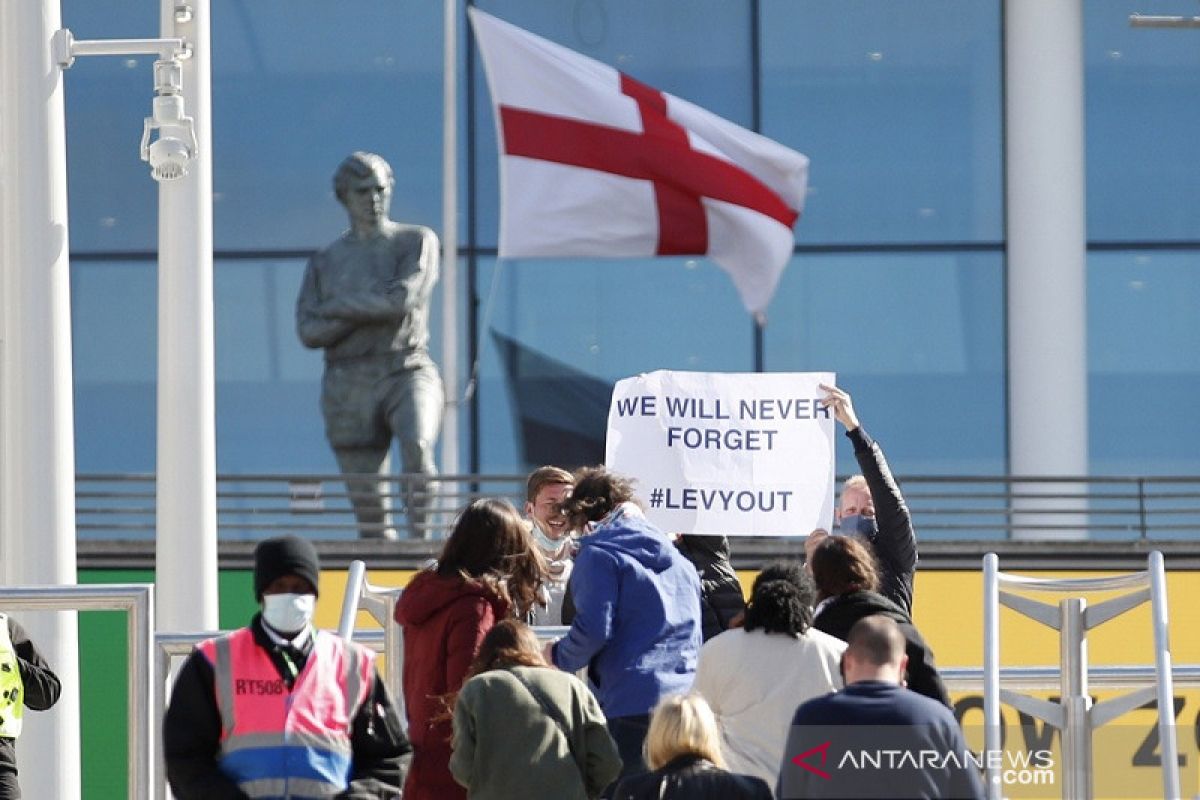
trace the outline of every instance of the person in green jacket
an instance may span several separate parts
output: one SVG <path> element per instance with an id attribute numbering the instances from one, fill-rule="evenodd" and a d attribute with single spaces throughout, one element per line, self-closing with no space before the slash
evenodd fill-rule
<path id="1" fill-rule="evenodd" d="M 533 629 L 518 620 L 504 620 L 491 629 L 482 641 L 480 651 L 454 704 L 451 773 L 467 790 L 469 800 L 523 800 L 530 797 L 553 797 L 559 800 L 590 800 L 597 797 L 619 774 L 622 764 L 597 700 L 578 678 L 547 665 Z"/>

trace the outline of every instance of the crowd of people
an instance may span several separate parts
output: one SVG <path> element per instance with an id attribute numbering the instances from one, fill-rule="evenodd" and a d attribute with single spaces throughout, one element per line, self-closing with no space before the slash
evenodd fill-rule
<path id="1" fill-rule="evenodd" d="M 920 746 L 963 755 L 964 745 L 931 651 L 910 617 L 917 547 L 910 515 L 878 445 L 861 429 L 848 394 L 828 386 L 825 402 L 846 429 L 862 472 L 844 485 L 832 532 L 814 531 L 806 542 L 806 560 L 771 564 L 756 576 L 745 601 L 725 538 L 665 534 L 647 520 L 629 479 L 602 468 L 540 468 L 529 476 L 524 517 L 505 499 L 476 500 L 461 513 L 436 561 L 412 577 L 396 605 L 395 622 L 402 628 L 404 725 L 366 650 L 311 626 L 320 568 L 313 545 L 295 537 L 267 540 L 256 549 L 254 586 L 261 608 L 248 627 L 197 646 L 176 681 L 163 728 L 168 781 L 178 798 L 325 797 L 437 800 L 546 797 L 603 798 L 982 797 L 979 774 L 967 764 L 888 772 L 843 769 L 827 752 L 834 741 L 848 748 L 847 730 L 862 729 L 878 747 Z M 565 636 L 541 644 L 531 625 L 565 626 Z M 830 726 L 823 743 L 812 738 L 821 725 Z"/>

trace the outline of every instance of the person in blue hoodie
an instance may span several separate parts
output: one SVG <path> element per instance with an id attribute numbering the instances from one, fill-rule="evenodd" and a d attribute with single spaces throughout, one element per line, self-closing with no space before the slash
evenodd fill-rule
<path id="1" fill-rule="evenodd" d="M 631 481 L 600 466 L 577 470 L 572 495 L 563 505 L 574 529 L 591 532 L 582 539 L 570 582 L 576 611 L 568 634 L 547 648 L 549 658 L 558 668 L 573 672 L 587 667 L 589 679 L 608 721 L 608 727 L 624 764 L 620 778 L 646 771 L 642 751 L 651 711 L 663 696 L 687 692 L 693 683 L 701 641 L 701 585 L 696 571 L 662 531 L 647 521 L 641 507 L 635 502 Z"/>

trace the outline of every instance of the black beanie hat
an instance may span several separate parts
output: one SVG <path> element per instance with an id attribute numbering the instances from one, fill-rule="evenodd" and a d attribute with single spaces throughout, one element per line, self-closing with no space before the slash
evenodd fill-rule
<path id="1" fill-rule="evenodd" d="M 255 550 L 254 587 L 256 600 L 261 601 L 264 589 L 277 578 L 288 575 L 296 575 L 307 580 L 317 593 L 320 569 L 318 552 L 309 540 L 291 535 L 260 541 Z"/>

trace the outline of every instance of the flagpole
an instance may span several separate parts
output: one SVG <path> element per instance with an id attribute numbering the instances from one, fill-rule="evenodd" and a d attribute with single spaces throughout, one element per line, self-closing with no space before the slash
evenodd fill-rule
<path id="1" fill-rule="evenodd" d="M 460 402 L 458 352 L 458 281 L 457 256 L 458 246 L 457 213 L 457 22 L 458 0 L 444 0 L 443 129 L 442 279 L 442 372 L 446 399 L 442 430 L 442 473 L 457 474 L 459 470 L 459 412 Z M 454 487 L 443 486 L 446 491 Z"/>
<path id="2" fill-rule="evenodd" d="M 764 346 L 766 320 L 764 315 L 760 314 L 755 314 L 753 319 L 754 329 L 753 343 L 754 351 L 754 372 L 761 373 L 765 371 L 765 344 Z"/>

